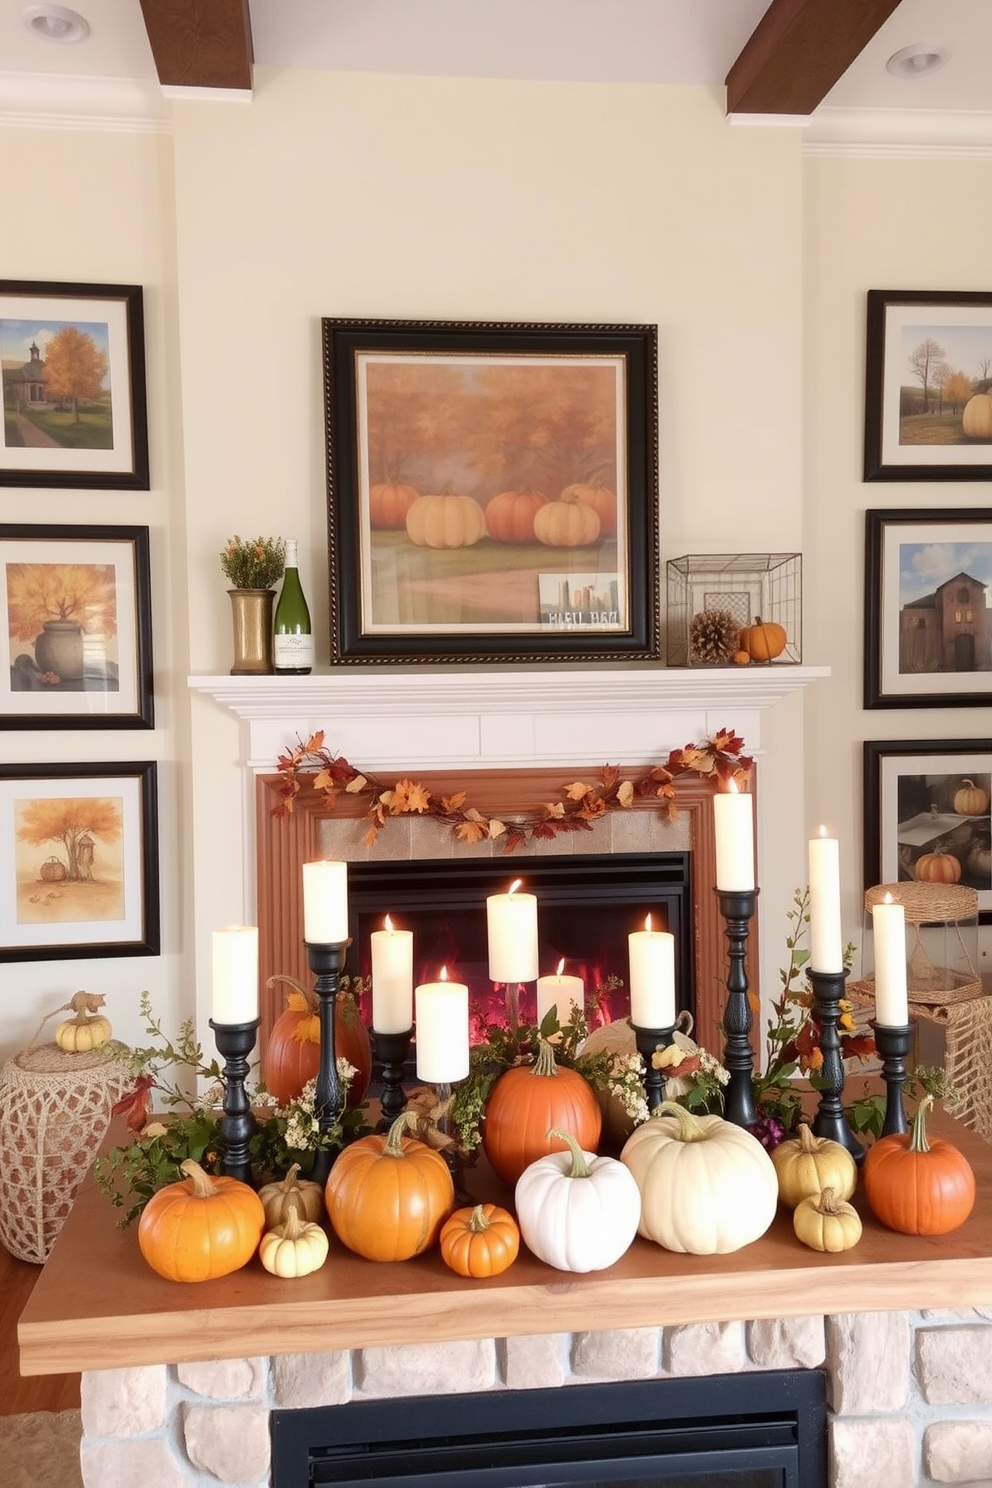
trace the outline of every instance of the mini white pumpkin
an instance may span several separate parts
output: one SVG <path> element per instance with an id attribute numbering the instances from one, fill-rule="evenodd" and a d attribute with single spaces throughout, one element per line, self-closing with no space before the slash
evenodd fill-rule
<path id="1" fill-rule="evenodd" d="M 567 1143 L 568 1151 L 554 1151 L 534 1161 L 524 1170 L 515 1187 L 515 1206 L 521 1234 L 527 1247 L 541 1260 L 559 1270 L 580 1273 L 608 1268 L 626 1252 L 636 1235 L 640 1213 L 640 1194 L 630 1172 L 616 1159 L 584 1152 L 569 1132 L 551 1128 L 547 1135 Z"/>
<path id="2" fill-rule="evenodd" d="M 317 1224 L 303 1219 L 294 1204 L 283 1223 L 270 1230 L 262 1236 L 259 1247 L 259 1257 L 264 1268 L 275 1276 L 282 1278 L 297 1278 L 313 1273 L 323 1265 L 329 1251 L 329 1241 L 326 1232 Z"/>
<path id="3" fill-rule="evenodd" d="M 778 1198 L 778 1182 L 775 1168 L 766 1150 L 750 1132 L 715 1115 L 696 1116 L 674 1102 L 662 1102 L 627 1141 L 619 1158 L 632 1172 L 641 1196 L 640 1234 L 674 1252 L 705 1255 L 730 1253 L 758 1239 L 767 1230 L 775 1216 Z"/>

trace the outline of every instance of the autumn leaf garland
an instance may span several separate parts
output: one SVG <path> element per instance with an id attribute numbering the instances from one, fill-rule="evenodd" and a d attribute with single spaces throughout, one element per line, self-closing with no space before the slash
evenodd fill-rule
<path id="1" fill-rule="evenodd" d="M 499 840 L 504 852 L 511 852 L 530 840 L 549 840 L 567 832 L 592 830 L 593 823 L 613 810 L 631 810 L 636 799 L 654 795 L 666 820 L 677 820 L 676 781 L 680 776 L 711 777 L 716 788 L 731 780 L 747 782 L 754 761 L 743 753 L 744 741 L 730 729 L 723 729 L 700 744 L 673 750 L 665 761 L 627 779 L 616 765 L 602 765 L 595 784 L 579 779 L 562 787 L 559 797 L 532 810 L 505 813 L 507 820 L 485 814 L 470 804 L 467 790 L 437 797 L 423 784 L 404 777 L 390 783 L 355 768 L 349 761 L 324 747 L 324 731 L 318 731 L 278 758 L 277 767 L 281 777 L 273 816 L 280 818 L 290 814 L 305 780 L 332 803 L 340 794 L 355 796 L 367 802 L 365 844 L 371 846 L 391 818 L 420 814 L 450 826 L 457 840 L 466 844 Z"/>

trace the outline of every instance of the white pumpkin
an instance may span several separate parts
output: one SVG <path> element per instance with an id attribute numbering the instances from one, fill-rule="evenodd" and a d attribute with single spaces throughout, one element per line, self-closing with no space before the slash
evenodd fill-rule
<path id="1" fill-rule="evenodd" d="M 641 1197 L 640 1234 L 674 1252 L 704 1255 L 730 1253 L 758 1239 L 767 1230 L 775 1216 L 778 1198 L 778 1182 L 775 1168 L 766 1150 L 750 1132 L 715 1115 L 696 1116 L 677 1103 L 662 1102 L 647 1121 L 635 1129 L 619 1156 L 635 1178 Z"/>
<path id="2" fill-rule="evenodd" d="M 626 1252 L 636 1235 L 640 1216 L 640 1194 L 631 1173 L 616 1159 L 584 1152 L 570 1133 L 553 1129 L 547 1134 L 568 1143 L 568 1151 L 554 1151 L 529 1164 L 515 1185 L 515 1207 L 522 1237 L 534 1256 L 561 1271 L 581 1273 L 609 1268 Z"/>
<path id="3" fill-rule="evenodd" d="M 264 1268 L 273 1275 L 282 1278 L 297 1278 L 313 1273 L 323 1265 L 329 1252 L 329 1237 L 320 1225 L 304 1219 L 295 1205 L 290 1208 L 284 1222 L 263 1234 L 259 1247 L 259 1257 Z"/>

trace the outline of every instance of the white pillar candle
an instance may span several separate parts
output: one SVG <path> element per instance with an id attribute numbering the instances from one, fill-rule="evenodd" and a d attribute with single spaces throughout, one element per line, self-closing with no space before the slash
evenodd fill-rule
<path id="1" fill-rule="evenodd" d="M 735 782 L 731 781 L 729 791 L 716 793 L 713 800 L 716 855 L 716 888 L 725 891 L 749 891 L 755 888 L 754 861 L 753 804 L 751 795 L 738 792 Z"/>
<path id="2" fill-rule="evenodd" d="M 631 1022 L 636 1027 L 657 1029 L 672 1027 L 675 1022 L 674 936 L 666 931 L 654 931 L 649 914 L 645 922 L 645 929 L 628 935 L 630 975 L 630 990 Z"/>
<path id="3" fill-rule="evenodd" d="M 907 968 L 904 906 L 893 901 L 891 895 L 886 894 L 882 902 L 872 906 L 875 968 L 875 1016 L 878 1023 L 886 1027 L 905 1027 L 908 1023 Z"/>
<path id="4" fill-rule="evenodd" d="M 212 931 L 212 1021 L 217 1024 L 229 1025 L 254 1022 L 259 1014 L 258 971 L 258 928 L 251 926 L 232 926 Z"/>
<path id="5" fill-rule="evenodd" d="M 554 1006 L 559 1026 L 563 1027 L 570 1021 L 572 1003 L 584 1011 L 584 983 L 581 977 L 574 975 L 563 975 L 564 959 L 558 963 L 557 974 L 538 977 L 536 984 L 537 1022 L 539 1027 L 549 1010 Z"/>
<path id="6" fill-rule="evenodd" d="M 313 944 L 340 944 L 349 938 L 348 919 L 347 864 L 339 861 L 321 860 L 303 864 L 304 928 L 304 941 Z"/>
<path id="7" fill-rule="evenodd" d="M 490 979 L 496 983 L 516 983 L 534 980 L 538 974 L 537 900 L 533 894 L 518 892 L 521 881 L 515 880 L 506 894 L 491 895 L 487 898 L 488 962 Z"/>
<path id="8" fill-rule="evenodd" d="M 415 991 L 416 1023 L 416 1068 L 418 1078 L 432 1084 L 449 1084 L 468 1077 L 469 1069 L 469 1037 L 468 988 L 466 984 L 446 980 L 446 971 L 443 967 L 438 982 L 420 984 Z"/>
<path id="9" fill-rule="evenodd" d="M 837 973 L 843 970 L 843 947 L 841 927 L 839 845 L 837 839 L 826 836 L 826 827 L 820 826 L 819 835 L 808 842 L 808 864 L 810 895 L 810 969 L 821 973 Z"/>
<path id="10" fill-rule="evenodd" d="M 406 1032 L 413 1024 L 413 932 L 393 928 L 391 920 L 387 914 L 384 928 L 370 935 L 372 980 L 372 1026 L 374 1031 L 385 1034 Z"/>

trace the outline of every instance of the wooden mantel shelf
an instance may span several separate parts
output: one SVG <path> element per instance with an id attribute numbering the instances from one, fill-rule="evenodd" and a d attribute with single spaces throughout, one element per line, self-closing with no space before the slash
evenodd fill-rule
<path id="1" fill-rule="evenodd" d="M 446 1269 L 437 1252 L 397 1265 L 366 1262 L 346 1251 L 333 1237 L 329 1261 L 312 1277 L 291 1281 L 270 1277 L 257 1262 L 223 1280 L 193 1285 L 169 1283 L 154 1275 L 140 1255 L 135 1230 L 117 1230 L 116 1212 L 88 1177 L 19 1323 L 21 1373 L 31 1375 L 187 1361 L 454 1340 L 859 1311 L 895 1311 L 992 1305 L 992 1145 L 938 1113 L 932 1119 L 932 1132 L 952 1139 L 965 1151 L 975 1171 L 979 1198 L 967 1223 L 949 1235 L 929 1238 L 900 1236 L 881 1226 L 857 1198 L 866 1230 L 859 1246 L 840 1256 L 822 1256 L 801 1246 L 792 1233 L 791 1215 L 781 1211 L 763 1239 L 726 1257 L 677 1256 L 639 1238 L 618 1264 L 603 1272 L 575 1275 L 557 1272 L 524 1253 L 505 1275 L 483 1282 L 465 1281 Z M 467 1176 L 476 1197 L 509 1198 L 481 1167 Z"/>

